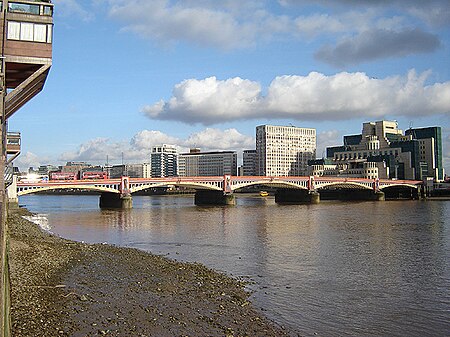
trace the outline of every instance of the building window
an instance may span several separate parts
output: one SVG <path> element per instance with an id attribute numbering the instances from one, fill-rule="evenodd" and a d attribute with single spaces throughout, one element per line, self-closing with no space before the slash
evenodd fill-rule
<path id="1" fill-rule="evenodd" d="M 43 24 L 39 24 L 24 22 L 20 22 L 8 21 L 8 25 L 7 38 L 10 40 L 15 40 L 35 42 L 52 43 L 52 25 Z"/>
<path id="2" fill-rule="evenodd" d="M 29 23 L 24 22 L 20 23 L 20 40 L 25 41 L 33 41 L 34 39 L 34 35 L 33 33 L 34 29 L 34 25 L 33 23 Z"/>
<path id="3" fill-rule="evenodd" d="M 38 5 L 32 4 L 12 3 L 8 3 L 8 8 L 10 12 L 14 12 L 32 14 L 39 15 L 40 13 L 40 6 Z"/>
<path id="4" fill-rule="evenodd" d="M 43 14 L 47 16 L 52 16 L 53 14 L 53 7 L 49 6 L 44 6 L 44 9 Z"/>

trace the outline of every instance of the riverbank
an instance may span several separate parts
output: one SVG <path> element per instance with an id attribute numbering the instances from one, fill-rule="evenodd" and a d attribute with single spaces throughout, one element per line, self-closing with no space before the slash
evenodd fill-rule
<path id="1" fill-rule="evenodd" d="M 11 311 L 13 336 L 246 336 L 289 336 L 287 332 L 265 318 L 248 300 L 249 295 L 244 289 L 244 283 L 198 264 L 181 263 L 134 249 L 97 244 L 85 244 L 63 239 L 43 231 L 36 225 L 22 218 L 27 210 L 20 209 L 11 213 L 8 220 L 10 237 Z"/>

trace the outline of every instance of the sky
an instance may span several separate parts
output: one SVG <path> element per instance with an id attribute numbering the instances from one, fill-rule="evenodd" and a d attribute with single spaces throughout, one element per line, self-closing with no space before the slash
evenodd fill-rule
<path id="1" fill-rule="evenodd" d="M 208 150 L 241 150 L 255 148 L 255 127 L 262 124 L 291 125 L 317 129 L 317 157 L 323 157 L 327 146 L 342 145 L 344 135 L 360 134 L 364 121 L 397 120 L 400 129 L 441 126 L 445 169 L 450 174 L 450 0 L 272 0 L 182 0 L 54 0 L 53 64 L 43 90 L 9 119 L 9 130 L 22 132 L 22 152 L 13 164 L 23 169 L 49 164 L 61 165 L 69 161 L 84 161 L 95 165 L 149 162 L 151 146 L 174 143 L 182 153 L 192 147 Z"/>

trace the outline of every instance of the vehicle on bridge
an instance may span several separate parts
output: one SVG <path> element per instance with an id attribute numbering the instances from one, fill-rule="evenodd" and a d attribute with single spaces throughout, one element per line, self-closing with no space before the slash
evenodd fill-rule
<path id="1" fill-rule="evenodd" d="M 30 174 L 26 174 L 28 175 L 18 176 L 18 182 L 31 184 L 35 183 L 44 182 L 48 182 L 49 178 L 49 176 L 48 175 Z"/>
<path id="2" fill-rule="evenodd" d="M 59 172 L 50 172 L 49 175 L 50 180 L 78 180 L 78 172 L 63 172 L 57 171 Z"/>
<path id="3" fill-rule="evenodd" d="M 81 179 L 84 180 L 91 179 L 89 180 L 96 179 L 108 179 L 108 173 L 104 171 L 86 171 L 81 173 Z"/>

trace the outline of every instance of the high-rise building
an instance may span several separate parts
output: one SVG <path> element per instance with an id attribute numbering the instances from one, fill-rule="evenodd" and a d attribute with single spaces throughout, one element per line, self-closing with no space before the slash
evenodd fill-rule
<path id="1" fill-rule="evenodd" d="M 434 127 L 408 130 L 403 136 L 403 131 L 399 129 L 396 121 L 379 121 L 375 122 L 368 122 L 363 124 L 362 134 L 358 135 L 344 136 L 344 145 L 327 148 L 327 166 L 317 161 L 311 161 L 310 174 L 315 175 L 329 175 L 370 178 L 413 179 L 422 180 L 427 177 L 432 177 L 439 181 L 444 178 L 444 171 L 442 165 L 442 149 L 440 127 Z"/>
<path id="2" fill-rule="evenodd" d="M 255 176 L 256 174 L 256 163 L 257 155 L 256 150 L 244 150 L 243 152 L 243 156 L 242 175 L 245 176 Z"/>
<path id="3" fill-rule="evenodd" d="M 227 174 L 237 176 L 237 153 L 234 151 L 202 152 L 197 149 L 193 149 L 188 153 L 180 154 L 179 159 L 179 176 L 222 176 Z"/>
<path id="4" fill-rule="evenodd" d="M 426 176 L 432 177 L 437 181 L 443 181 L 445 176 L 442 159 L 443 155 L 442 142 L 441 127 L 427 127 L 423 128 L 413 128 L 406 130 L 405 134 L 410 135 L 413 139 L 417 139 L 419 142 L 419 151 L 420 161 L 426 164 L 426 170 L 427 168 Z"/>
<path id="5" fill-rule="evenodd" d="M 178 156 L 177 151 L 175 146 L 171 145 L 164 144 L 162 145 L 152 147 L 151 156 L 151 177 L 169 177 L 178 176 Z"/>
<path id="6" fill-rule="evenodd" d="M 257 175 L 266 176 L 301 176 L 307 174 L 308 161 L 316 158 L 316 130 L 311 128 L 301 128 L 293 126 L 282 126 L 262 125 L 256 127 L 256 163 Z"/>

